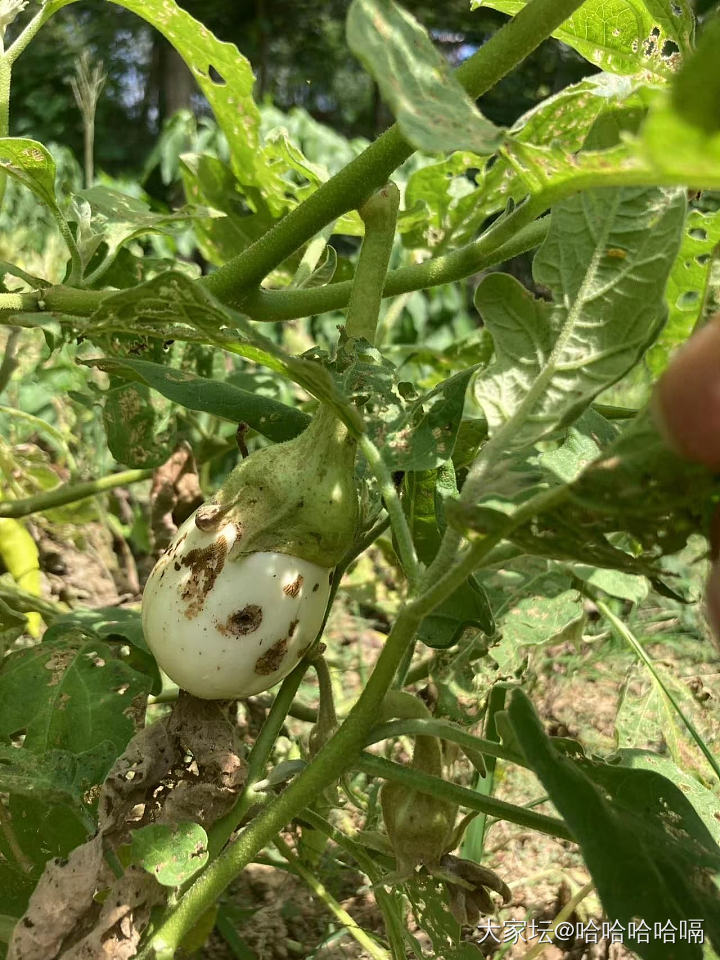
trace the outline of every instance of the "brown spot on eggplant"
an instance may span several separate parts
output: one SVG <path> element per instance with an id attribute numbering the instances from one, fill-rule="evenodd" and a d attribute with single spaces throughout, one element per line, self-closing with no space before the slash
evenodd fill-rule
<path id="1" fill-rule="evenodd" d="M 180 562 L 176 561 L 174 563 L 174 568 L 176 571 L 180 571 L 182 566 Z"/>
<path id="2" fill-rule="evenodd" d="M 277 671 L 280 667 L 287 651 L 287 638 L 283 638 L 274 644 L 256 661 L 255 668 L 255 672 L 261 675 L 269 675 Z"/>
<path id="3" fill-rule="evenodd" d="M 290 623 L 288 631 L 288 639 L 292 638 L 297 628 L 299 620 L 297 618 Z"/>
<path id="4" fill-rule="evenodd" d="M 299 574 L 292 583 L 284 585 L 283 592 L 288 596 L 294 598 L 298 596 L 304 580 L 303 575 Z"/>
<path id="5" fill-rule="evenodd" d="M 190 575 L 183 589 L 181 596 L 186 603 L 185 615 L 189 620 L 196 616 L 202 609 L 207 595 L 212 589 L 224 565 L 228 550 L 227 540 L 222 536 L 205 548 L 197 548 L 190 551 L 182 558 L 182 565 L 190 568 Z"/>
<path id="6" fill-rule="evenodd" d="M 313 586 L 312 591 L 313 593 L 317 591 L 319 588 L 319 583 L 317 583 Z"/>
<path id="7" fill-rule="evenodd" d="M 224 623 L 217 623 L 218 630 L 222 633 L 228 635 L 238 637 L 244 636 L 257 630 L 262 622 L 263 616 L 263 612 L 261 607 L 255 604 L 248 604 L 243 608 L 230 614 Z"/>

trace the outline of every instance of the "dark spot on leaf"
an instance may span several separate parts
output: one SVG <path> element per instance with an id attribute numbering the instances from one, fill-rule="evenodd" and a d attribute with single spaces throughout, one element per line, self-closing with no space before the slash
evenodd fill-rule
<path id="1" fill-rule="evenodd" d="M 218 629 L 221 633 L 238 637 L 244 636 L 257 630 L 262 623 L 263 613 L 261 606 L 250 604 L 231 614 L 224 623 L 217 623 Z"/>
<path id="2" fill-rule="evenodd" d="M 287 651 L 287 638 L 283 638 L 270 647 L 268 651 L 258 658 L 255 665 L 255 672 L 261 675 L 269 675 L 277 671 L 280 667 Z"/>
<path id="3" fill-rule="evenodd" d="M 291 583 L 284 586 L 282 591 L 288 596 L 294 598 L 298 596 L 304 579 L 299 573 L 295 580 Z"/>

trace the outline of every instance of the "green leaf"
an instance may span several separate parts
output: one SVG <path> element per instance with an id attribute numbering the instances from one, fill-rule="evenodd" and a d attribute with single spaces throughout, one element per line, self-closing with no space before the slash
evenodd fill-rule
<path id="1" fill-rule="evenodd" d="M 720 242 L 720 211 L 706 214 L 694 209 L 689 211 L 684 230 L 681 247 L 668 278 L 666 295 L 669 311 L 668 320 L 657 341 L 648 352 L 647 361 L 653 373 L 658 376 L 666 367 L 674 350 L 688 338 L 703 317 L 712 281 L 712 272 L 716 259 L 715 249 Z"/>
<path id="2" fill-rule="evenodd" d="M 53 157 L 44 145 L 34 140 L 19 138 L 0 138 L 0 170 L 8 174 L 32 191 L 55 214 L 59 213 L 55 192 L 55 181 L 56 169 Z"/>
<path id="3" fill-rule="evenodd" d="M 134 704 L 138 698 L 144 702 L 151 685 L 150 678 L 128 666 L 123 660 L 120 648 L 66 626 L 47 632 L 42 644 L 10 653 L 3 662 L 0 671 L 0 738 L 8 738 L 22 730 L 25 734 L 23 749 L 42 754 L 52 749 L 64 750 L 80 756 L 110 740 L 119 756 L 134 732 Z"/>
<path id="4" fill-rule="evenodd" d="M 115 387 L 107 392 L 103 410 L 103 418 L 109 450 L 117 461 L 132 467 L 142 468 L 158 466 L 166 461 L 172 451 L 175 440 L 174 432 L 161 432 L 158 422 L 158 415 L 152 404 L 149 389 L 143 384 L 138 385 L 133 383 Z"/>
<path id="5" fill-rule="evenodd" d="M 577 50 L 582 56 L 602 69 L 619 74 L 649 73 L 659 78 L 665 78 L 676 70 L 680 58 L 690 53 L 694 29 L 694 19 L 689 0 L 585 0 L 581 7 L 554 32 L 553 36 Z M 471 8 L 488 7 L 515 16 L 526 4 L 526 0 L 471 0 Z"/>
<path id="6" fill-rule="evenodd" d="M 492 154 L 500 141 L 500 131 L 481 115 L 452 73 L 445 59 L 437 52 L 424 28 L 407 12 L 390 0 L 353 0 L 347 17 L 347 40 L 351 49 L 377 82 L 383 96 L 396 118 L 403 134 L 413 146 L 431 153 L 445 153 L 452 150 L 470 150 L 479 154 Z"/>
<path id="7" fill-rule="evenodd" d="M 192 204 L 203 204 L 223 212 L 226 216 L 196 221 L 194 229 L 202 255 L 211 263 L 220 266 L 244 250 L 270 228 L 275 218 L 267 200 L 257 191 L 252 191 L 253 209 L 249 210 L 246 196 L 248 188 L 243 188 L 230 167 L 218 158 L 208 155 L 184 154 L 181 159 L 181 174 L 186 196 Z"/>
<path id="8" fill-rule="evenodd" d="M 275 204 L 277 214 L 285 207 L 282 180 L 268 162 L 260 143 L 260 115 L 252 95 L 255 80 L 250 63 L 233 44 L 219 41 L 211 32 L 172 0 L 113 0 L 143 18 L 164 35 L 185 61 L 208 102 L 228 142 L 234 171 L 240 182 L 257 188 Z"/>
<path id="9" fill-rule="evenodd" d="M 637 188 L 609 191 L 590 191 L 565 200 L 553 209 L 550 231 L 533 264 L 534 280 L 551 290 L 554 303 L 535 299 L 515 278 L 499 273 L 488 275 L 476 292 L 475 303 L 494 339 L 496 359 L 475 381 L 474 394 L 493 433 L 513 421 L 507 447 L 519 448 L 536 442 L 561 424 L 576 418 L 599 392 L 619 379 L 633 366 L 658 333 L 667 313 L 662 293 L 679 244 L 685 209 L 684 197 L 679 191 Z"/>
<path id="10" fill-rule="evenodd" d="M 0 659 L 4 656 L 5 650 L 24 632 L 27 622 L 27 616 L 14 610 L 0 597 Z"/>
<path id="11" fill-rule="evenodd" d="M 17 797 L 36 798 L 47 804 L 66 804 L 80 809 L 87 789 L 102 781 L 116 757 L 114 745 L 109 741 L 104 741 L 93 749 L 77 755 L 63 750 L 52 750 L 39 754 L 12 746 L 0 745 L 0 791 Z"/>
<path id="12" fill-rule="evenodd" d="M 482 586 L 475 578 L 471 577 L 422 620 L 417 632 L 418 638 L 430 648 L 445 649 L 452 646 L 458 642 L 466 628 L 473 627 L 487 635 L 493 635 L 495 627 L 492 611 L 486 594 Z"/>
<path id="13" fill-rule="evenodd" d="M 634 118 L 638 123 L 645 116 L 648 91 L 636 77 L 625 77 L 602 73 L 584 79 L 545 99 L 518 119 L 509 130 L 507 139 L 491 165 L 486 165 L 477 177 L 477 188 L 456 200 L 448 213 L 446 230 L 457 243 L 468 242 L 474 239 L 490 215 L 505 208 L 509 201 L 519 202 L 541 182 L 544 171 L 540 161 L 528 167 L 514 156 L 516 152 L 525 157 L 523 146 L 551 149 L 555 144 L 557 151 L 557 166 L 564 166 L 566 176 L 572 176 L 572 165 L 595 124 L 612 122 L 619 116 Z M 408 184 L 408 192 L 412 183 L 412 177 Z"/>
<path id="14" fill-rule="evenodd" d="M 229 383 L 198 376 L 192 372 L 138 359 L 112 357 L 93 361 L 94 366 L 109 373 L 115 377 L 120 376 L 147 385 L 168 399 L 189 409 L 206 412 L 235 423 L 244 422 L 275 443 L 290 439 L 302 431 L 309 422 L 309 417 L 300 411 L 281 402 L 241 388 Z"/>
<path id="15" fill-rule="evenodd" d="M 184 883 L 206 864 L 209 857 L 207 847 L 208 839 L 205 831 L 198 823 L 185 822 L 172 825 L 163 824 L 150 824 L 133 831 L 129 846 L 121 850 L 121 857 L 131 863 L 138 863 L 163 886 L 176 887 Z"/>
<path id="16" fill-rule="evenodd" d="M 681 921 L 702 918 L 705 934 L 717 949 L 720 945 L 720 892 L 713 878 L 720 870 L 720 849 L 682 790 L 654 770 L 632 769 L 586 760 L 570 759 L 555 750 L 526 695 L 517 689 L 512 696 L 508 714 L 527 760 L 575 836 L 609 918 L 625 925 L 641 919 L 650 926 L 672 922 L 677 930 Z M 668 944 L 651 936 L 647 944 L 629 935 L 624 942 L 645 960 L 668 960 Z M 678 940 L 672 947 L 672 960 L 702 960 L 702 946 Z"/>
<path id="17" fill-rule="evenodd" d="M 700 783 L 697 778 L 680 767 L 668 757 L 659 755 L 648 750 L 632 749 L 621 749 L 616 756 L 621 767 L 654 771 L 664 777 L 678 787 L 691 803 L 695 811 L 702 820 L 715 842 L 720 845 L 720 798 Z"/>
<path id="18" fill-rule="evenodd" d="M 685 119 L 709 133 L 717 132 L 720 127 L 717 105 L 720 97 L 720 70 L 717 57 L 718 44 L 720 43 L 720 19 L 716 15 L 705 23 L 696 49 L 684 64 L 673 84 L 672 93 L 673 104 L 677 112 L 683 115 Z"/>
<path id="19" fill-rule="evenodd" d="M 389 426 L 382 424 L 378 438 L 384 460 L 392 470 L 431 470 L 448 461 L 452 455 L 464 409 L 466 391 L 474 368 L 469 368 L 443 381 L 440 385 L 400 411 L 399 417 Z"/>
<path id="20" fill-rule="evenodd" d="M 707 530 L 720 490 L 717 480 L 706 468 L 686 462 L 670 451 L 659 435 L 648 412 L 644 410 L 609 447 L 558 494 L 559 502 L 512 530 L 508 538 L 528 553 L 651 577 L 656 588 L 667 593 L 667 587 L 656 578 L 662 573 L 656 560 L 682 549 L 691 533 Z M 513 478 L 514 461 L 503 461 L 488 483 L 488 489 L 476 506 L 459 507 L 456 502 L 445 505 L 449 523 L 461 530 L 485 536 L 503 529 L 516 508 L 532 495 L 555 486 L 555 481 L 537 469 L 537 458 L 520 459 L 516 482 Z M 615 544 L 618 531 L 634 539 L 632 554 Z"/>
<path id="21" fill-rule="evenodd" d="M 566 590 L 554 596 L 535 595 L 521 599 L 518 603 L 510 608 L 500 621 L 501 640 L 490 648 L 490 654 L 500 667 L 503 674 L 508 675 L 519 669 L 528 647 L 537 647 L 563 640 L 582 632 L 584 617 L 581 597 L 576 590 Z"/>
<path id="22" fill-rule="evenodd" d="M 573 564 L 572 573 L 581 580 L 611 596 L 626 600 L 636 604 L 642 602 L 648 596 L 648 582 L 645 577 L 624 573 L 620 571 L 603 569 L 582 564 Z"/>

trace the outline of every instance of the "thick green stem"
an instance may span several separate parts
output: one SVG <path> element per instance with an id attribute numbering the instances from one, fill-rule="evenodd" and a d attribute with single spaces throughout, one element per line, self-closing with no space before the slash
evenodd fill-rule
<path id="1" fill-rule="evenodd" d="M 365 225 L 365 233 L 352 284 L 346 323 L 347 336 L 358 339 L 363 338 L 374 344 L 384 286 L 395 233 L 400 196 L 398 188 L 392 183 L 388 183 L 359 208 L 359 213 Z"/>
<path id="2" fill-rule="evenodd" d="M 371 194 L 386 182 L 394 170 L 414 151 L 395 124 L 376 140 L 359 156 L 314 192 L 307 200 L 287 214 L 268 232 L 205 281 L 209 289 L 222 301 L 242 307 L 242 293 L 259 284 L 270 271 L 326 225 L 351 209 L 358 209 Z M 462 67 L 458 76 L 473 99 L 480 97 L 523 60 L 582 4 L 583 0 L 531 0 L 522 10 L 491 37 Z"/>
<path id="3" fill-rule="evenodd" d="M 416 769 L 381 758 L 364 752 L 360 757 L 355 759 L 353 766 L 370 776 L 394 781 L 405 785 L 408 789 L 446 799 L 472 810 L 477 810 L 488 815 L 539 831 L 547 835 L 569 840 L 575 839 L 564 821 L 484 795 Z"/>
<path id="4" fill-rule="evenodd" d="M 48 492 L 21 499 L 0 502 L 0 518 L 18 518 L 77 501 L 123 486 L 127 486 L 151 478 L 153 470 L 149 469 L 134 469 L 116 473 L 91 481 L 62 485 Z"/>
<path id="5" fill-rule="evenodd" d="M 382 292 L 383 299 L 460 280 L 540 246 L 546 235 L 549 225 L 549 218 L 543 218 L 520 230 L 504 244 L 490 250 L 482 237 L 449 253 L 390 271 L 387 275 Z M 254 320 L 277 321 L 313 315 L 344 308 L 349 302 L 353 282 L 348 280 L 308 289 L 276 290 L 257 289 L 245 298 L 243 308 Z"/>

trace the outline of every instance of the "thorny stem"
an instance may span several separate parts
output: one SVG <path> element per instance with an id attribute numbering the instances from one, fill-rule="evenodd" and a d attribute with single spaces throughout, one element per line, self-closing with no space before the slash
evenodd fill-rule
<path id="1" fill-rule="evenodd" d="M 376 960 L 391 960 L 387 951 L 380 947 L 335 899 L 321 882 L 299 859 L 284 840 L 278 836 L 272 841 L 291 868 L 291 871 L 297 874 L 323 903 L 356 941 Z"/>
<path id="2" fill-rule="evenodd" d="M 11 82 L 11 62 L 7 54 L 3 53 L 0 57 L 0 137 L 7 137 L 9 134 L 9 106 Z M 0 174 L 0 208 L 2 205 L 6 189 L 7 179 L 7 174 Z"/>
<path id="3" fill-rule="evenodd" d="M 308 197 L 306 201 L 292 210 L 256 242 L 205 280 L 209 290 L 223 301 L 242 308 L 242 294 L 260 283 L 270 271 L 326 225 L 351 209 L 358 209 L 371 194 L 385 183 L 391 174 L 414 151 L 395 124 L 370 145 L 366 150 Z M 479 98 L 523 60 L 582 4 L 583 0 L 531 0 L 521 11 L 498 30 L 455 74 L 472 98 Z"/>
<path id="4" fill-rule="evenodd" d="M 383 289 L 394 239 L 400 195 L 395 183 L 388 183 L 359 208 L 359 214 L 365 225 L 365 233 L 354 275 L 347 314 L 346 329 L 348 337 L 359 339 L 363 338 L 374 345 Z"/>
<path id="5" fill-rule="evenodd" d="M 0 518 L 18 518 L 84 499 L 116 488 L 130 485 L 151 478 L 153 469 L 133 469 L 112 474 L 95 480 L 63 485 L 49 491 L 25 498 L 0 502 Z"/>

